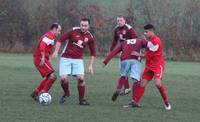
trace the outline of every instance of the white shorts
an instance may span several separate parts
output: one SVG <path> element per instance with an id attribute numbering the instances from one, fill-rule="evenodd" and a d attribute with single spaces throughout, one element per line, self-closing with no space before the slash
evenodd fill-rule
<path id="1" fill-rule="evenodd" d="M 141 69 L 141 62 L 135 59 L 127 59 L 129 60 L 125 60 L 121 61 L 120 66 L 120 72 L 121 76 L 128 76 L 130 73 L 130 77 L 136 79 L 138 81 L 140 81 Z"/>
<path id="2" fill-rule="evenodd" d="M 61 57 L 60 59 L 59 74 L 60 76 L 65 75 L 84 75 L 84 69 L 83 60 L 81 59 L 74 59 Z"/>

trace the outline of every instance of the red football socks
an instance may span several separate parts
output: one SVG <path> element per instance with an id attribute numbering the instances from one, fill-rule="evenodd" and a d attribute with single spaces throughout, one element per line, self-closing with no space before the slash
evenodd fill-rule
<path id="1" fill-rule="evenodd" d="M 64 96 L 65 96 L 69 97 L 70 95 L 69 86 L 69 82 L 65 82 L 61 81 L 61 86 L 64 92 Z"/>
<path id="2" fill-rule="evenodd" d="M 161 95 L 163 100 L 165 103 L 166 104 L 167 104 L 169 100 L 168 99 L 166 92 L 165 86 L 162 84 L 160 88 L 158 88 L 159 91 Z"/>
<path id="3" fill-rule="evenodd" d="M 124 83 L 124 87 L 125 89 L 129 89 L 130 88 L 129 83 L 128 77 L 125 77 Z"/>
<path id="4" fill-rule="evenodd" d="M 48 92 L 51 87 L 53 84 L 55 80 L 56 79 L 52 79 L 50 78 L 48 79 L 47 79 L 45 84 L 42 90 L 44 92 Z"/>
<path id="5" fill-rule="evenodd" d="M 134 101 L 137 96 L 138 92 L 138 88 L 140 84 L 138 83 L 140 82 L 134 82 L 132 86 L 132 98 Z"/>
<path id="6" fill-rule="evenodd" d="M 145 90 L 145 88 L 144 88 L 139 85 L 136 93 L 137 93 L 137 94 L 134 100 L 135 100 L 136 103 L 140 103 L 141 97 L 142 97 Z"/>
<path id="7" fill-rule="evenodd" d="M 121 90 L 126 79 L 124 78 L 126 77 L 120 77 L 118 81 L 118 83 L 117 87 L 118 91 L 122 91 Z"/>
<path id="8" fill-rule="evenodd" d="M 83 85 L 79 85 L 77 86 L 79 95 L 79 101 L 80 101 L 84 100 L 85 94 L 85 85 L 81 86 Z"/>
<path id="9" fill-rule="evenodd" d="M 34 93 L 38 94 L 43 88 L 44 87 L 47 80 L 48 79 L 44 79 L 43 82 L 42 80 L 38 87 L 34 90 Z"/>

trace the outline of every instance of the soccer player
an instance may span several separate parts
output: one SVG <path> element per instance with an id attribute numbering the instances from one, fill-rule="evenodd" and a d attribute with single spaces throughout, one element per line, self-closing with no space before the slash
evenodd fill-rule
<path id="1" fill-rule="evenodd" d="M 155 84 L 159 91 L 161 95 L 164 102 L 164 106 L 166 110 L 171 110 L 171 106 L 169 102 L 168 96 L 167 96 L 165 87 L 161 81 L 162 81 L 163 74 L 165 67 L 164 58 L 162 52 L 163 47 L 162 43 L 160 39 L 154 32 L 155 29 L 153 25 L 149 24 L 148 24 L 144 26 L 144 33 L 147 38 L 148 38 L 147 49 L 145 54 L 146 62 L 144 71 L 142 77 L 141 82 L 137 89 L 133 95 L 133 99 L 131 103 L 129 103 L 130 106 L 135 107 L 139 107 L 140 100 L 143 95 L 145 88 L 149 82 L 150 81 L 151 81 L 153 77 L 155 80 Z M 138 56 L 142 56 L 139 53 L 135 52 L 131 54 Z"/>
<path id="2" fill-rule="evenodd" d="M 114 33 L 111 48 L 110 46 L 110 51 L 112 51 L 117 45 L 117 44 L 122 42 L 128 39 L 130 39 L 137 38 L 138 36 L 138 35 L 134 28 L 127 24 L 126 21 L 125 17 L 121 15 L 117 17 L 117 25 L 114 31 Z M 128 77 L 122 77 L 120 78 L 119 78 L 118 82 L 118 86 L 119 84 L 123 84 L 124 88 L 124 90 L 122 94 L 127 94 L 131 92 L 131 90 L 129 86 L 129 84 Z"/>
<path id="3" fill-rule="evenodd" d="M 44 92 L 48 92 L 48 90 L 49 90 L 56 79 L 56 76 L 54 72 L 54 69 L 51 64 L 49 60 L 50 54 L 54 46 L 54 42 L 55 36 L 59 35 L 61 32 L 61 27 L 59 24 L 55 23 L 53 23 L 50 28 L 50 31 L 46 33 L 42 36 L 40 38 L 38 42 L 36 50 L 34 54 L 33 62 L 37 69 L 40 73 L 42 77 L 46 77 L 45 78 L 34 91 L 31 95 L 31 96 L 34 100 L 38 100 L 37 99 L 39 95 L 40 94 Z"/>
<path id="4" fill-rule="evenodd" d="M 140 52 L 142 48 L 146 48 L 146 44 L 147 44 L 146 40 L 137 38 L 135 39 L 128 39 L 117 46 L 114 50 L 110 52 L 103 62 L 103 67 L 116 55 L 120 52 L 122 52 L 120 58 L 120 71 L 121 79 L 125 80 L 126 76 L 127 78 L 130 73 L 130 76 L 134 81 L 132 88 L 132 90 L 135 90 L 139 84 L 138 81 L 140 81 L 141 69 L 141 60 L 140 56 L 138 56 L 132 55 L 132 52 L 135 52 L 140 53 Z M 116 92 L 113 94 L 112 99 L 113 101 L 117 101 L 116 100 L 119 95 L 120 94 L 123 83 L 124 82 L 119 82 Z"/>
<path id="5" fill-rule="evenodd" d="M 91 57 L 88 69 L 90 74 L 94 74 L 93 67 L 93 63 L 96 56 L 95 45 L 95 41 L 92 35 L 88 30 L 90 26 L 90 20 L 86 18 L 82 18 L 80 22 L 80 27 L 75 27 L 66 31 L 58 40 L 56 44 L 55 50 L 53 54 L 53 57 L 58 57 L 58 53 L 61 46 L 61 42 L 66 41 L 66 44 L 61 56 L 60 61 L 59 74 L 61 78 L 61 86 L 64 92 L 59 102 L 64 104 L 66 97 L 70 97 L 69 84 L 69 75 L 75 76 L 78 82 L 77 86 L 79 95 L 79 104 L 82 105 L 90 105 L 88 101 L 86 100 L 85 95 L 85 90 L 86 88 L 84 76 L 84 70 L 83 57 L 84 49 L 88 44 L 90 51 Z"/>

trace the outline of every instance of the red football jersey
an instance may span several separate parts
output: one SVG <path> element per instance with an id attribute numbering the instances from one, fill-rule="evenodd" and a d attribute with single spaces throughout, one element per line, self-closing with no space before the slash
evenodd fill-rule
<path id="1" fill-rule="evenodd" d="M 154 36 L 150 38 L 147 44 L 147 49 L 145 54 L 146 60 L 146 67 L 151 68 L 159 67 L 160 65 L 164 66 L 164 59 L 162 51 L 163 47 L 162 43 L 159 37 L 155 35 Z"/>
<path id="2" fill-rule="evenodd" d="M 96 56 L 95 43 L 95 41 L 92 35 L 89 31 L 84 32 L 86 33 L 81 32 L 80 27 L 75 27 L 65 32 L 58 40 L 58 42 L 62 42 L 66 40 L 67 41 L 64 49 L 62 55 L 62 57 L 69 58 L 77 59 L 81 59 L 83 58 L 84 48 L 87 46 L 85 45 L 89 45 L 90 52 L 91 56 Z"/>
<path id="3" fill-rule="evenodd" d="M 136 37 L 138 37 L 137 33 L 134 28 L 127 24 L 126 24 L 122 27 L 117 26 L 114 31 L 114 34 L 111 47 L 110 50 L 111 51 L 114 49 L 118 42 L 122 42 L 128 39 L 138 38 Z"/>
<path id="4" fill-rule="evenodd" d="M 129 39 L 125 41 L 120 44 L 112 51 L 111 51 L 105 59 L 104 62 L 106 64 L 116 55 L 120 52 L 122 51 L 120 58 L 122 62 L 122 60 L 132 59 L 135 59 L 140 60 L 140 57 L 132 55 L 130 54 L 134 51 L 138 52 L 139 54 L 142 48 L 146 48 L 147 42 L 143 39 L 135 38 L 137 39 Z"/>
<path id="5" fill-rule="evenodd" d="M 54 45 L 54 43 L 55 35 L 50 31 L 40 37 L 40 38 L 38 42 L 36 50 L 34 54 L 34 57 L 40 59 L 41 57 L 41 52 L 45 52 L 45 57 L 48 61 L 49 59 L 49 57 Z"/>

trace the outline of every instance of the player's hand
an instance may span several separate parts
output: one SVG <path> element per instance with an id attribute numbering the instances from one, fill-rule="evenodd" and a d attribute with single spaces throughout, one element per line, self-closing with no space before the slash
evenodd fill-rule
<path id="1" fill-rule="evenodd" d="M 89 72 L 92 76 L 94 73 L 94 71 L 92 66 L 89 66 L 88 69 Z"/>
<path id="2" fill-rule="evenodd" d="M 133 51 L 132 50 L 131 55 L 136 56 L 138 56 L 139 58 L 140 55 L 141 54 L 135 51 Z"/>
<path id="3" fill-rule="evenodd" d="M 56 52 L 55 51 L 52 55 L 52 58 L 57 58 L 58 57 L 58 53 Z"/>
<path id="4" fill-rule="evenodd" d="M 144 35 L 142 35 L 141 38 L 145 40 L 147 40 L 146 36 Z"/>
<path id="5" fill-rule="evenodd" d="M 44 66 L 45 60 L 43 57 L 40 62 L 39 66 Z"/>

